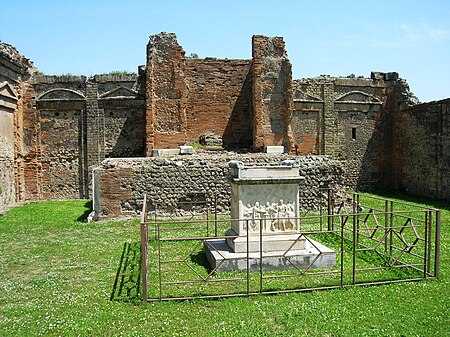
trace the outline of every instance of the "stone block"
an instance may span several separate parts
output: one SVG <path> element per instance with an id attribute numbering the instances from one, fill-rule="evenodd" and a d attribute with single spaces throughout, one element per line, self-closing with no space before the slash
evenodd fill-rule
<path id="1" fill-rule="evenodd" d="M 382 72 L 372 71 L 371 74 L 371 79 L 374 80 L 383 80 L 384 78 L 384 73 Z"/>
<path id="2" fill-rule="evenodd" d="M 304 178 L 299 176 L 299 164 L 295 160 L 291 160 L 283 161 L 281 165 L 265 166 L 246 166 L 240 161 L 233 160 L 228 163 L 229 168 L 230 166 L 231 174 L 232 178 L 243 180 L 262 179 L 274 179 L 272 178 L 280 179 L 284 178 L 289 179 L 298 179 L 302 180 Z"/>
<path id="3" fill-rule="evenodd" d="M 180 154 L 180 149 L 153 149 L 151 152 L 151 157 L 152 157 L 171 156 Z"/>
<path id="4" fill-rule="evenodd" d="M 399 74 L 396 72 L 389 72 L 384 74 L 384 80 L 387 81 L 394 81 L 398 79 L 399 78 Z"/>
<path id="5" fill-rule="evenodd" d="M 286 151 L 285 150 L 284 146 L 265 146 L 264 148 L 264 152 L 268 154 L 282 154 Z"/>
<path id="6" fill-rule="evenodd" d="M 193 153 L 193 147 L 191 146 L 180 146 L 179 149 L 179 154 L 184 155 L 192 155 Z"/>

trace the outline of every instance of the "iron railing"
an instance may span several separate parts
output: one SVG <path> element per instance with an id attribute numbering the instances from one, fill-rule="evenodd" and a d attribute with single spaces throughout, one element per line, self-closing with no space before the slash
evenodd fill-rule
<path id="1" fill-rule="evenodd" d="M 247 250 L 242 259 L 246 267 L 239 271 L 220 272 L 220 264 L 211 269 L 202 248 L 212 240 L 232 239 L 237 237 L 221 235 L 230 227 L 232 221 L 243 221 L 249 229 L 249 219 L 233 219 L 218 215 L 215 210 L 200 217 L 153 219 L 149 222 L 146 196 L 144 200 L 141 221 L 141 296 L 144 301 L 179 300 L 198 298 L 216 298 L 317 290 L 423 280 L 439 276 L 440 213 L 438 209 L 421 207 L 417 205 L 354 193 L 344 200 L 337 200 L 332 191 L 325 191 L 323 207 L 316 212 L 301 212 L 297 220 L 299 237 L 320 252 L 300 268 L 291 259 L 291 253 L 295 248 L 296 241 L 284 250 L 276 253 L 275 257 L 290 267 L 285 270 L 269 270 L 263 266 L 264 238 L 267 234 L 259 230 L 256 236 L 246 235 Z M 315 262 L 325 254 L 321 244 L 331 248 L 336 253 L 336 264 L 330 268 L 316 267 Z M 257 253 L 251 253 L 248 246 L 256 241 L 259 246 Z M 263 228 L 263 222 L 271 219 L 259 219 L 259 228 Z M 149 241 L 148 229 L 155 231 Z"/>

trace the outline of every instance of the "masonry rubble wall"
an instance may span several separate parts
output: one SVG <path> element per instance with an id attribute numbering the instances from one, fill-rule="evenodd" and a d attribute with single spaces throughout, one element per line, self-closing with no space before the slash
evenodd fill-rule
<path id="1" fill-rule="evenodd" d="M 167 158 L 106 159 L 100 166 L 94 169 L 94 177 L 96 194 L 94 198 L 94 208 L 98 213 L 100 217 L 111 217 L 138 214 L 142 206 L 143 197 L 146 193 L 151 210 L 155 207 L 162 214 L 181 201 L 207 201 L 210 206 L 214 203 L 214 198 L 218 197 L 218 212 L 229 212 L 231 193 L 228 178 L 230 174 L 228 164 L 229 160 L 240 160 L 247 166 L 260 165 L 279 165 L 283 160 L 292 159 L 297 160 L 300 164 L 299 173 L 306 178 L 300 187 L 300 201 L 302 209 L 317 209 L 321 193 L 320 188 L 330 187 L 342 190 L 343 172 L 340 162 L 328 156 L 308 156 L 298 157 L 286 155 L 244 154 L 207 154 L 209 155 L 177 156 Z"/>
<path id="2" fill-rule="evenodd" d="M 298 154 L 322 154 L 334 156 L 342 161 L 346 173 L 345 178 L 346 185 L 359 190 L 367 190 L 379 185 L 385 169 L 385 162 L 389 160 L 382 141 L 385 136 L 383 126 L 385 122 L 383 118 L 388 112 L 386 107 L 387 95 L 387 87 L 396 83 L 374 78 L 354 78 L 321 76 L 321 77 L 297 80 L 293 81 L 293 97 L 294 107 L 292 121 L 292 130 Z"/>
<path id="3" fill-rule="evenodd" d="M 345 185 L 357 190 L 398 189 L 402 180 L 401 171 L 402 159 L 400 155 L 402 148 L 409 146 L 407 142 L 401 143 L 399 138 L 404 126 L 400 118 L 402 110 L 418 104 L 418 100 L 410 90 L 405 80 L 399 78 L 397 73 L 372 72 L 371 78 L 353 77 L 334 77 L 324 76 L 293 81 L 293 93 L 294 109 L 292 121 L 292 130 L 298 154 L 321 154 L 333 156 L 342 162 L 345 172 Z"/>

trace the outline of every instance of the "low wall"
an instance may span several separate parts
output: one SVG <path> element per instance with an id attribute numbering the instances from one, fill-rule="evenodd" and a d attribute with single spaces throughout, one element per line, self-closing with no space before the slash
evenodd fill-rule
<path id="1" fill-rule="evenodd" d="M 164 212 L 181 201 L 195 201 L 204 200 L 212 205 L 217 196 L 218 212 L 228 212 L 230 208 L 230 185 L 228 179 L 230 172 L 228 166 L 229 160 L 241 160 L 246 166 L 259 165 L 279 165 L 283 160 L 296 159 L 300 164 L 299 173 L 306 178 L 300 187 L 300 204 L 303 209 L 313 209 L 318 207 L 320 193 L 319 188 L 329 187 L 342 189 L 343 173 L 342 167 L 340 162 L 327 156 L 305 156 L 299 157 L 284 155 L 250 154 L 212 154 L 210 155 L 176 156 L 168 158 L 155 157 L 151 158 L 106 159 L 93 171 L 94 191 L 94 209 L 100 218 L 106 218 L 127 215 L 137 215 L 142 207 L 143 195 L 147 194 L 150 210 L 156 206 L 159 211 Z"/>

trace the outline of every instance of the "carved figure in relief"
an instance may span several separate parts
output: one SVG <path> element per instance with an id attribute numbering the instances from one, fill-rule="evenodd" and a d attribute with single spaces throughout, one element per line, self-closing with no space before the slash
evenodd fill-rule
<path id="1" fill-rule="evenodd" d="M 266 202 L 266 208 L 267 216 L 268 220 L 266 220 L 266 224 L 265 229 L 266 231 L 270 231 L 274 232 L 276 228 L 275 227 L 275 220 L 272 220 L 276 217 L 277 211 L 276 207 L 274 205 L 276 204 L 271 204 L 268 202 Z"/>
<path id="2" fill-rule="evenodd" d="M 249 227 L 250 232 L 255 232 L 259 230 L 259 224 L 261 224 L 262 230 L 265 232 L 271 232 L 296 230 L 294 205 L 291 203 L 285 203 L 282 199 L 277 203 L 272 203 L 266 202 L 266 205 L 262 205 L 256 201 L 254 207 L 248 204 L 244 213 L 244 218 L 250 219 L 249 223 Z M 244 230 L 246 230 L 246 226 L 244 224 Z"/>
<path id="3" fill-rule="evenodd" d="M 286 214 L 287 218 L 284 220 L 286 221 L 285 225 L 285 229 L 288 230 L 292 230 L 296 229 L 295 218 L 295 213 L 293 205 L 290 203 L 289 202 L 286 206 Z"/>

